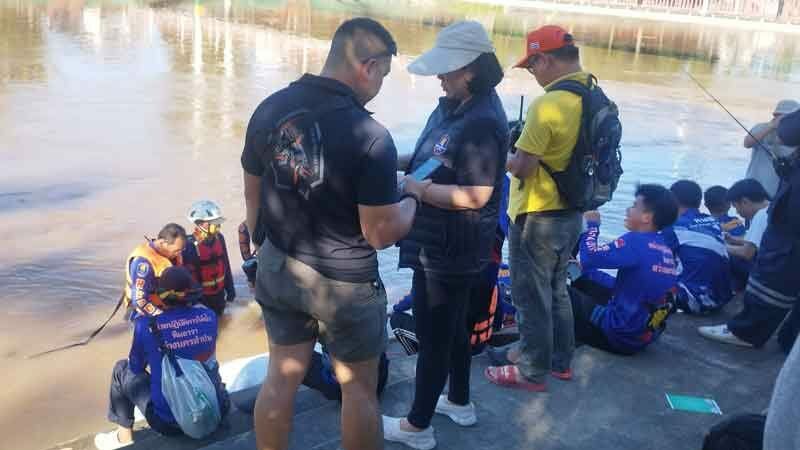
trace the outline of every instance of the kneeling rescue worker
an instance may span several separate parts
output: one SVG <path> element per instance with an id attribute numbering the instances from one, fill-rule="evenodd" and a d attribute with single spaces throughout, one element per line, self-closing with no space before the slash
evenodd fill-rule
<path id="1" fill-rule="evenodd" d="M 225 220 L 219 207 L 213 201 L 201 200 L 193 204 L 188 213 L 188 218 L 195 226 L 192 234 L 188 238 L 187 245 L 183 252 L 184 265 L 189 269 L 195 279 L 202 287 L 202 303 L 214 311 L 218 317 L 222 316 L 227 302 L 232 302 L 236 295 L 227 249 L 224 237 L 220 231 L 221 225 Z"/>
<path id="2" fill-rule="evenodd" d="M 125 305 L 128 309 L 127 318 L 132 321 L 141 315 L 154 316 L 162 314 L 164 304 L 157 291 L 158 281 L 165 269 L 174 265 L 178 266 L 182 265 L 182 253 L 187 240 L 185 229 L 180 225 L 173 223 L 169 223 L 162 228 L 156 239 L 147 241 L 139 245 L 131 252 L 126 261 L 126 288 L 124 294 Z"/>

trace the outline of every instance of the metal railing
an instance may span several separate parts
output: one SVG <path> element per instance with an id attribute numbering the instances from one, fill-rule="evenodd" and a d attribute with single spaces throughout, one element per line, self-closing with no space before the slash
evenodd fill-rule
<path id="1" fill-rule="evenodd" d="M 563 3 L 633 9 L 707 16 L 727 17 L 788 23 L 800 23 L 800 0 L 552 0 L 557 3 Z"/>

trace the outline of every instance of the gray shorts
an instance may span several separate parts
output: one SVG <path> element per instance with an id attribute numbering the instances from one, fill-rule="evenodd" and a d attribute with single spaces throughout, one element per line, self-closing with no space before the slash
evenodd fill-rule
<path id="1" fill-rule="evenodd" d="M 344 362 L 359 362 L 378 357 L 385 349 L 387 338 L 386 324 L 387 316 L 387 299 L 385 289 L 380 281 L 364 283 L 352 283 L 334 280 L 322 275 L 311 267 L 287 255 L 266 240 L 258 253 L 258 267 L 255 296 L 262 309 L 269 341 L 278 345 L 293 345 L 320 339 L 326 346 L 331 355 Z"/>

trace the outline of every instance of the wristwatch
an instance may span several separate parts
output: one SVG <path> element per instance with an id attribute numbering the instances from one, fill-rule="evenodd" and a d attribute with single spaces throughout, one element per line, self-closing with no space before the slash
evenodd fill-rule
<path id="1" fill-rule="evenodd" d="M 415 200 L 417 208 L 421 207 L 422 202 L 419 196 L 413 193 L 409 192 L 405 192 L 400 196 L 399 201 L 401 201 L 406 198 L 411 198 Z"/>

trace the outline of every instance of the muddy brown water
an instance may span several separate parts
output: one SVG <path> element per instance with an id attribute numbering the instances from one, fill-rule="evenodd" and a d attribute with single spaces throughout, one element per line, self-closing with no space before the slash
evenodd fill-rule
<path id="1" fill-rule="evenodd" d="M 690 69 L 748 125 L 767 119 L 777 99 L 800 96 L 800 38 L 796 35 L 560 14 L 541 10 L 512 10 L 463 2 L 390 1 L 344 2 L 335 1 L 187 2 L 0 0 L 0 250 L 0 359 L 4 380 L 0 395 L 0 448 L 39 449 L 108 427 L 105 417 L 109 373 L 114 361 L 128 354 L 129 329 L 117 319 L 93 344 L 29 361 L 23 356 L 83 338 L 108 315 L 120 293 L 124 258 L 130 249 L 169 220 L 184 223 L 186 208 L 203 197 L 217 201 L 231 220 L 223 230 L 235 244 L 235 226 L 243 217 L 240 154 L 248 116 L 265 96 L 306 72 L 319 71 L 334 28 L 348 16 L 368 15 L 381 19 L 397 38 L 401 50 L 381 93 L 369 106 L 393 133 L 400 152 L 409 152 L 440 92 L 438 80 L 410 76 L 404 69 L 409 60 L 432 44 L 439 27 L 464 16 L 482 21 L 492 33 L 501 61 L 509 67 L 519 55 L 524 29 L 554 21 L 570 28 L 583 46 L 584 67 L 596 73 L 622 110 L 625 131 L 624 152 L 626 173 L 616 199 L 604 208 L 604 235 L 622 233 L 622 215 L 637 181 L 668 183 L 683 176 L 699 180 L 703 186 L 731 183 L 743 175 L 749 153 L 741 148 L 743 132 L 682 73 Z M 266 342 L 258 311 L 251 303 L 235 246 L 231 252 L 240 299 L 224 322 L 217 356 L 223 361 L 264 351 Z M 509 70 L 499 89 L 510 116 L 515 116 L 522 93 L 529 99 L 542 92 L 525 71 Z M 382 273 L 394 301 L 409 287 L 409 273 L 396 270 L 396 251 L 381 252 Z"/>

